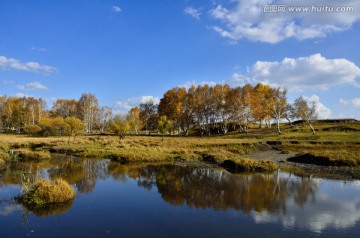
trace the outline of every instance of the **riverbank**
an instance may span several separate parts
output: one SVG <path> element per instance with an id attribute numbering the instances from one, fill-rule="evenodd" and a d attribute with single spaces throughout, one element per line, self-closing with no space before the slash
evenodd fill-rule
<path id="1" fill-rule="evenodd" d="M 283 135 L 277 135 L 269 129 L 251 129 L 248 134 L 235 132 L 224 136 L 200 137 L 186 137 L 170 136 L 163 138 L 159 136 L 126 136 L 125 140 L 115 136 L 107 135 L 80 136 L 73 142 L 67 144 L 67 138 L 55 137 L 31 137 L 24 135 L 0 134 L 0 153 L 2 161 L 9 162 L 15 160 L 21 161 L 32 160 L 39 161 L 49 159 L 49 153 L 66 154 L 86 158 L 107 158 L 120 163 L 159 162 L 208 163 L 224 167 L 234 172 L 255 172 L 272 171 L 278 168 L 304 174 L 311 176 L 315 174 L 332 176 L 349 179 L 360 179 L 360 126 L 356 124 L 347 126 L 327 125 L 317 125 L 317 135 L 311 135 L 301 126 L 290 127 L 284 130 Z"/>
<path id="2" fill-rule="evenodd" d="M 305 163 L 304 161 L 297 161 L 297 158 L 305 157 L 306 159 L 306 154 L 298 153 L 300 152 L 285 153 L 280 150 L 279 147 L 268 146 L 267 149 L 252 152 L 247 156 L 251 159 L 261 160 L 265 159 L 274 161 L 278 165 L 280 170 L 294 173 L 300 176 L 313 177 L 321 177 L 337 179 L 351 180 L 356 179 L 360 179 L 360 166 L 344 166 L 324 165 L 316 164 L 316 161 L 311 161 L 311 155 L 309 158 L 309 163 Z"/>

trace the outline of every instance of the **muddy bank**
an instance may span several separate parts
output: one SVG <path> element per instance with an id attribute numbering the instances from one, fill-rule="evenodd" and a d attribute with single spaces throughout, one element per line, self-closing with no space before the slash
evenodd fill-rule
<path id="1" fill-rule="evenodd" d="M 276 146 L 272 146 L 268 145 L 266 148 L 264 147 L 259 151 L 255 151 L 246 156 L 251 159 L 264 160 L 271 160 L 278 164 L 280 168 L 309 176 L 333 178 L 350 180 L 355 179 L 360 179 L 360 168 L 351 164 L 339 164 L 330 162 L 328 158 L 324 157 L 314 158 L 311 155 L 295 153 L 290 153 L 286 154 L 280 151 Z"/>

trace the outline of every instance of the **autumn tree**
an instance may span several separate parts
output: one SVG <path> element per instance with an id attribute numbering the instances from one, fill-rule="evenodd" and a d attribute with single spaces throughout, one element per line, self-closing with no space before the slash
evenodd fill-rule
<path id="1" fill-rule="evenodd" d="M 65 121 L 64 118 L 60 117 L 56 117 L 54 118 L 44 118 L 40 121 L 39 126 L 41 127 L 43 136 L 61 136 L 65 135 L 68 130 L 68 126 Z"/>
<path id="2" fill-rule="evenodd" d="M 314 102 L 308 102 L 303 98 L 305 97 L 301 96 L 294 101 L 294 106 L 296 115 L 309 125 L 311 129 L 313 134 L 315 134 L 316 133 L 311 123 L 311 120 L 315 120 L 317 117 L 315 109 L 316 105 L 316 103 Z"/>
<path id="3" fill-rule="evenodd" d="M 79 119 L 75 117 L 67 117 L 66 119 L 65 117 L 65 122 L 67 125 L 67 133 L 69 137 L 68 138 L 68 143 L 70 143 L 70 139 L 73 134 L 73 141 L 75 141 L 76 136 L 84 130 L 85 126 L 83 122 Z"/>
<path id="4" fill-rule="evenodd" d="M 272 91 L 272 96 L 269 100 L 269 104 L 268 104 L 271 109 L 272 115 L 275 119 L 276 120 L 278 133 L 281 134 L 280 125 L 280 119 L 284 118 L 287 110 L 287 99 L 286 97 L 287 93 L 287 89 L 275 88 L 273 88 Z"/>
<path id="5" fill-rule="evenodd" d="M 98 101 L 95 95 L 89 93 L 85 93 L 81 95 L 81 97 L 78 102 L 78 105 L 80 117 L 83 121 L 85 125 L 85 130 L 86 134 L 91 134 L 93 129 L 98 111 L 99 110 L 98 105 Z"/>
<path id="6" fill-rule="evenodd" d="M 189 129 L 193 126 L 194 126 L 195 118 L 195 94 L 196 88 L 193 84 L 187 91 L 187 92 L 184 98 L 183 96 L 182 105 L 182 119 L 181 119 L 183 131 L 184 132 L 179 135 L 183 135 L 188 136 Z"/>
<path id="7" fill-rule="evenodd" d="M 195 120 L 200 129 L 200 135 L 204 135 L 205 132 L 207 135 L 211 135 L 211 130 L 210 132 L 211 126 L 212 120 L 211 120 L 215 110 L 213 103 L 214 103 L 213 97 L 211 95 L 211 89 L 209 85 L 205 84 L 206 85 L 198 85 L 194 93 L 194 114 Z"/>
<path id="8" fill-rule="evenodd" d="M 140 128 L 141 130 L 142 124 L 140 117 L 141 110 L 137 107 L 132 107 L 134 108 L 131 108 L 127 116 L 127 120 L 129 123 L 131 127 L 135 132 L 138 135 Z"/>
<path id="9" fill-rule="evenodd" d="M 222 133 L 225 134 L 228 132 L 231 113 L 232 101 L 232 99 L 228 97 L 228 95 L 231 91 L 231 87 L 227 84 L 218 84 L 211 88 L 211 92 L 213 104 L 215 110 L 213 115 L 213 119 L 215 123 L 219 123 Z"/>
<path id="10" fill-rule="evenodd" d="M 158 121 L 158 129 L 159 131 L 162 135 L 162 140 L 164 140 L 164 136 L 166 132 L 168 132 L 171 126 L 172 122 L 169 120 L 168 120 L 166 115 L 163 115 L 162 117 L 161 115 Z"/>
<path id="11" fill-rule="evenodd" d="M 2 110 L 4 118 L 4 121 L 7 125 L 9 129 L 12 128 L 18 133 L 20 133 L 21 127 L 25 125 L 26 119 L 28 115 L 26 112 L 26 104 L 25 97 L 20 98 L 16 97 L 9 97 L 3 104 L 3 108 Z"/>
<path id="12" fill-rule="evenodd" d="M 156 128 L 157 120 L 157 107 L 152 99 L 151 99 L 148 101 L 140 104 L 140 117 L 142 122 L 145 127 L 145 129 L 150 135 L 150 131 L 155 129 Z"/>
<path id="13" fill-rule="evenodd" d="M 110 122 L 110 121 L 112 117 L 112 112 L 111 108 L 106 106 L 101 106 L 98 112 L 98 121 L 99 129 L 101 133 L 104 133 L 106 128 Z"/>
<path id="14" fill-rule="evenodd" d="M 33 125 L 38 124 L 42 117 L 45 113 L 45 109 L 46 105 L 44 100 L 40 98 L 38 99 L 31 97 L 9 97 L 3 96 L 0 103 L 1 105 L 1 125 L 2 131 L 5 127 L 8 129 L 14 129 L 18 133 L 20 133 L 21 128 L 27 125 Z"/>
<path id="15" fill-rule="evenodd" d="M 55 117 L 60 116 L 64 118 L 69 117 L 75 117 L 80 116 L 78 110 L 79 109 L 78 105 L 78 101 L 77 101 L 73 99 L 67 100 L 69 99 L 57 99 L 55 103 L 52 106 L 51 113 L 52 117 Z"/>
<path id="16" fill-rule="evenodd" d="M 30 123 L 33 125 L 35 125 L 35 119 L 37 115 L 36 110 L 36 109 L 38 105 L 38 100 L 32 97 L 28 97 L 27 99 L 26 97 L 26 106 L 29 112 L 29 114 L 31 121 Z"/>
<path id="17" fill-rule="evenodd" d="M 272 94 L 271 96 L 272 91 L 270 86 L 260 83 L 255 86 L 253 93 L 251 95 L 251 110 L 252 116 L 255 121 L 259 122 L 259 126 L 261 129 L 262 122 L 263 120 L 270 119 L 271 117 L 271 109 L 269 106 L 269 101 L 272 96 Z M 270 128 L 270 123 L 266 123 Z"/>
<path id="18" fill-rule="evenodd" d="M 243 88 L 242 91 L 241 100 L 243 104 L 244 108 L 243 114 L 244 118 L 244 131 L 247 132 L 248 128 L 248 123 L 251 117 L 252 113 L 252 106 L 254 103 L 252 102 L 253 98 L 252 95 L 254 91 L 254 89 L 250 84 L 246 84 Z"/>
<path id="19" fill-rule="evenodd" d="M 182 120 L 186 120 L 184 116 L 184 101 L 187 94 L 186 89 L 183 87 L 176 87 L 174 88 L 169 90 L 162 96 L 164 97 L 160 99 L 160 102 L 158 106 L 158 112 L 160 116 L 165 115 L 168 119 L 173 121 L 173 126 L 176 127 L 180 134 L 183 131 L 186 123 Z"/>
<path id="20" fill-rule="evenodd" d="M 121 135 L 121 136 L 125 135 L 129 132 L 131 127 L 129 122 L 126 120 L 125 116 L 121 115 L 116 115 L 113 119 L 110 125 L 111 130 L 114 134 Z"/>
<path id="21" fill-rule="evenodd" d="M 244 130 L 242 123 L 245 119 L 245 106 L 242 100 L 242 89 L 241 87 L 237 87 L 235 88 L 231 88 L 226 97 L 226 101 L 228 105 L 227 108 L 229 116 L 229 120 L 231 121 L 233 125 L 238 125 L 241 131 L 245 131 Z"/>

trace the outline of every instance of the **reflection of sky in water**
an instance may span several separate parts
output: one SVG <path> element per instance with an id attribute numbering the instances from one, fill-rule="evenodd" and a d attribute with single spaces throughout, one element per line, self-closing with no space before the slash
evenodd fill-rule
<path id="1" fill-rule="evenodd" d="M 22 206 L 18 204 L 15 204 L 15 203 L 12 199 L 14 195 L 14 194 L 18 194 L 20 193 L 19 188 L 19 186 L 13 185 L 7 185 L 9 186 L 0 187 L 0 216 L 7 216 L 13 213 L 21 210 Z"/>
<path id="2" fill-rule="evenodd" d="M 20 194 L 20 187 L 17 185 L 8 185 L 4 186 L 0 186 L 0 201 L 5 201 L 14 197 L 14 195 L 19 194 Z"/>
<path id="3" fill-rule="evenodd" d="M 20 211 L 22 207 L 21 205 L 13 203 L 3 203 L 1 204 L 0 205 L 0 216 L 8 216 L 14 212 Z"/>
<path id="4" fill-rule="evenodd" d="M 354 226 L 360 219 L 360 190 L 359 181 L 344 183 L 340 181 L 323 180 L 319 179 L 314 179 L 319 185 L 319 187 L 314 200 L 310 200 L 302 206 L 297 205 L 292 198 L 288 198 L 286 206 L 287 206 L 286 212 L 279 213 L 263 212 L 261 213 L 253 211 L 251 215 L 254 219 L 256 223 L 281 223 L 285 229 L 292 229 L 298 227 L 302 229 L 308 229 L 313 232 L 320 233 L 327 228 L 346 229 Z"/>

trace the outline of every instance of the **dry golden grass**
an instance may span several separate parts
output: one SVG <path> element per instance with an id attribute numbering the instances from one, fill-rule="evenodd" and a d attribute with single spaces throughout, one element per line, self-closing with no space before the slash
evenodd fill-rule
<path id="1" fill-rule="evenodd" d="M 57 179 L 53 181 L 41 180 L 37 182 L 23 195 L 22 200 L 23 203 L 30 206 L 40 206 L 52 204 L 66 203 L 72 201 L 75 197 L 75 192 L 73 188 L 65 181 L 61 179 Z"/>
<path id="2" fill-rule="evenodd" d="M 6 161 L 9 160 L 10 156 L 8 153 L 0 151 L 0 160 Z"/>
<path id="3" fill-rule="evenodd" d="M 309 144 L 305 145 L 289 145 L 283 146 L 283 149 L 287 151 L 294 151 L 299 152 L 303 154 L 308 154 L 315 157 L 324 157 L 329 159 L 329 164 L 339 165 L 352 166 L 356 166 L 360 165 L 360 145 L 354 144 L 325 144 L 319 145 L 315 144 Z"/>
<path id="4" fill-rule="evenodd" d="M 29 145 L 32 143 L 58 143 L 62 141 L 62 138 L 56 137 L 32 137 L 20 134 L 19 135 L 9 134 L 4 134 L 0 133 L 0 141 L 4 144 L 12 145 L 16 144 L 23 145 Z M 65 140 L 66 140 L 65 136 L 64 139 Z"/>
<path id="5" fill-rule="evenodd" d="M 41 161 L 51 159 L 51 155 L 50 152 L 46 151 L 32 151 L 28 149 L 20 149 L 16 151 L 15 152 L 14 159 L 16 159 L 20 161 Z"/>
<path id="6" fill-rule="evenodd" d="M 81 157 L 96 158 L 110 158 L 116 161 L 129 162 L 133 162 L 172 161 L 176 160 L 189 161 L 202 161 L 212 157 L 215 163 L 220 163 L 226 160 L 236 161 L 246 158 L 248 154 L 255 150 L 260 149 L 259 143 L 265 144 L 269 142 L 278 142 L 283 146 L 279 148 L 285 153 L 295 152 L 304 153 L 308 153 L 315 156 L 324 156 L 336 161 L 346 161 L 349 163 L 342 163 L 355 166 L 360 164 L 360 125 L 356 124 L 343 125 L 325 123 L 314 125 L 318 131 L 316 135 L 312 135 L 307 128 L 299 124 L 292 127 L 283 126 L 283 135 L 277 135 L 274 128 L 258 129 L 253 128 L 248 134 L 233 132 L 225 136 L 201 137 L 166 137 L 162 141 L 162 137 L 150 136 L 128 136 L 122 140 L 117 136 L 104 136 L 100 135 L 88 136 L 78 136 L 75 142 L 68 144 L 66 138 L 55 137 L 43 138 L 20 135 L 14 135 L 0 134 L 0 151 L 6 152 L 10 149 L 23 148 L 27 148 L 32 151 L 48 151 L 62 153 L 67 153 Z"/>

